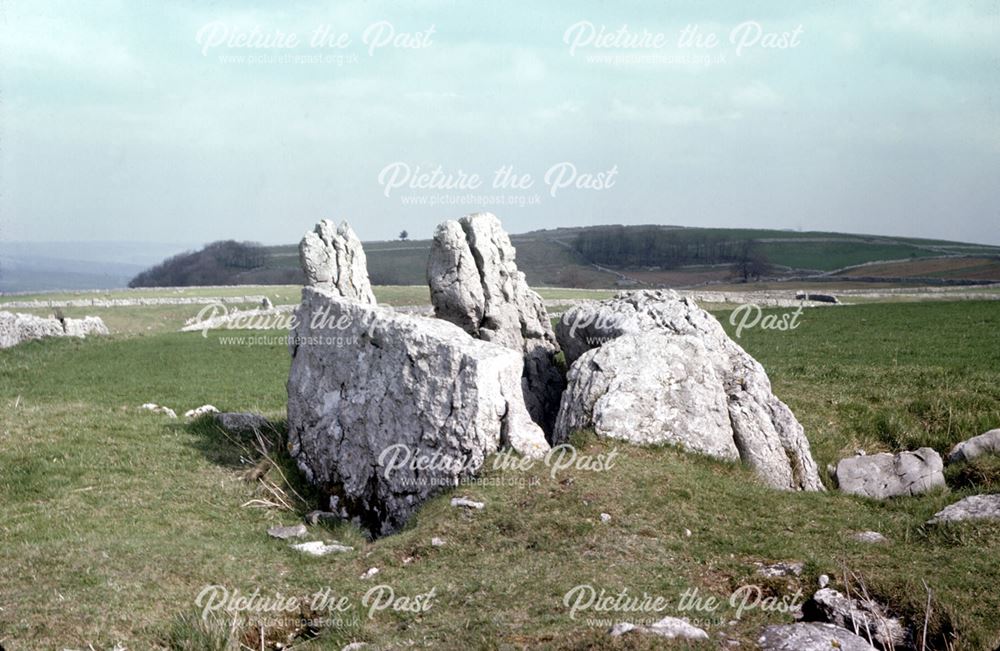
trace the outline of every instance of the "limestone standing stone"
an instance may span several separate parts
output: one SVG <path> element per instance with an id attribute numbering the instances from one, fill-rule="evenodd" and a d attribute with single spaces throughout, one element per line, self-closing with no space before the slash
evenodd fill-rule
<path id="1" fill-rule="evenodd" d="M 343 222 L 337 228 L 331 220 L 323 220 L 318 223 L 313 231 L 305 234 L 299 245 L 300 261 L 306 277 L 306 285 L 320 287 L 334 291 L 341 296 L 369 304 L 375 304 L 376 300 L 372 291 L 367 270 L 366 258 L 360 241 L 347 222 Z"/>
<path id="2" fill-rule="evenodd" d="M 556 325 L 556 336 L 570 366 L 569 385 L 563 397 L 553 437 L 555 443 L 566 441 L 573 429 L 600 425 L 608 432 L 616 421 L 629 423 L 615 429 L 640 432 L 637 442 L 647 443 L 651 432 L 660 431 L 659 437 L 725 459 L 733 458 L 732 450 L 768 484 L 781 489 L 824 490 L 803 429 L 789 408 L 772 393 L 769 378 L 761 365 L 728 337 L 719 322 L 689 299 L 681 299 L 673 291 L 640 291 L 621 293 L 611 300 L 570 308 Z M 686 401 L 694 397 L 713 408 L 699 415 L 711 426 L 685 427 L 683 421 L 696 415 L 679 416 L 687 409 Z M 602 400 L 600 385 L 613 376 L 617 381 L 606 385 L 621 396 L 630 396 L 624 403 L 609 396 Z M 714 413 L 724 396 L 725 416 Z M 657 371 L 664 373 L 658 384 L 650 381 Z M 615 340 L 627 335 L 640 338 L 619 343 Z M 607 352 L 601 352 L 612 342 L 616 344 Z M 674 348 L 662 342 L 676 341 Z M 623 407 L 631 404 L 636 412 Z M 642 356 L 648 346 L 649 356 Z"/>
<path id="3" fill-rule="evenodd" d="M 565 383 L 555 361 L 558 348 L 542 299 L 528 287 L 523 273 L 518 270 L 515 260 L 516 253 L 498 218 L 489 213 L 476 213 L 455 221 L 444 222 L 436 229 L 428 264 L 428 282 L 436 316 L 457 325 L 474 337 L 499 344 L 522 353 L 524 358 L 523 385 L 526 405 L 534 420 L 547 431 L 551 431 Z"/>
<path id="4" fill-rule="evenodd" d="M 923 493 L 934 488 L 944 486 L 943 463 L 939 454 L 931 448 L 921 448 L 913 452 L 902 452 L 896 455 L 885 453 L 857 456 L 843 459 L 837 464 L 835 476 L 841 491 L 847 493 L 882 500 L 890 497 L 916 495 Z"/>
<path id="5" fill-rule="evenodd" d="M 309 480 L 336 496 L 348 515 L 381 536 L 399 530 L 422 501 L 480 470 L 487 456 L 505 445 L 534 458 L 549 450 L 542 431 L 528 416 L 521 389 L 522 356 L 504 347 L 471 338 L 457 326 L 442 320 L 411 316 L 341 298 L 333 290 L 306 287 L 291 347 L 293 358 L 288 384 L 288 417 L 290 452 Z"/>

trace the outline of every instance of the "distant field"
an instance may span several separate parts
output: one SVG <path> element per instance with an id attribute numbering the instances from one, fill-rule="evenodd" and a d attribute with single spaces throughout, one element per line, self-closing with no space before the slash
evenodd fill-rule
<path id="1" fill-rule="evenodd" d="M 963 257 L 961 258 L 939 258 L 881 264 L 866 265 L 844 271 L 841 275 L 847 277 L 856 276 L 915 277 L 956 278 L 1000 281 L 1000 258 L 991 258 Z"/>

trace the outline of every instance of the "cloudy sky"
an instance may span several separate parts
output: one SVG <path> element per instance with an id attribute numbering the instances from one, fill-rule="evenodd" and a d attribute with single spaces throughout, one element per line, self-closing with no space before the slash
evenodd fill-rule
<path id="1" fill-rule="evenodd" d="M 511 232 L 580 224 L 640 223 L 783 228 L 923 236 L 1000 244 L 1000 10 L 996 2 L 719 2 L 667 0 L 625 3 L 575 2 L 558 9 L 538 2 L 419 1 L 283 3 L 212 2 L 66 2 L 7 0 L 0 5 L 0 172 L 0 238 L 7 240 L 117 240 L 198 243 L 224 238 L 291 244 L 319 218 L 349 219 L 364 240 L 430 235 L 435 223 L 483 208 L 497 213 Z"/>

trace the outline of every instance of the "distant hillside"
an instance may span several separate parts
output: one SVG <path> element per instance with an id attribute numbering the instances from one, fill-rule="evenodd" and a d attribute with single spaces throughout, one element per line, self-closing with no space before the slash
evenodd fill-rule
<path id="1" fill-rule="evenodd" d="M 951 283 L 967 280 L 1000 280 L 1000 247 L 935 240 L 819 232 L 799 232 L 757 229 L 724 229 L 650 225 L 624 226 L 613 225 L 535 231 L 510 237 L 517 250 L 517 262 L 531 285 L 600 288 L 636 285 L 663 286 L 686 286 L 732 281 L 734 264 L 749 241 L 770 266 L 770 277 L 783 278 L 849 276 L 853 280 L 886 277 L 917 280 L 925 278 L 918 270 L 927 269 L 927 278 Z M 255 264 L 228 265 L 218 259 L 215 243 L 198 252 L 178 256 L 134 278 L 133 286 L 157 286 L 199 284 L 283 284 L 303 282 L 296 244 L 259 248 L 260 257 Z M 378 285 L 423 284 L 431 240 L 365 242 L 371 281 Z M 892 265 L 918 261 L 929 264 L 897 268 Z M 211 278 L 211 282 L 187 282 L 192 278 Z"/>

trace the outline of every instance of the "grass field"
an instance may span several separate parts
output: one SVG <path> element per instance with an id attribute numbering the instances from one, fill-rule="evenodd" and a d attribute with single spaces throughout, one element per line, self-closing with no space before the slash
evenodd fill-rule
<path id="1" fill-rule="evenodd" d="M 987 463 L 948 469 L 949 492 L 878 503 L 836 494 L 784 494 L 761 488 L 746 469 L 666 449 L 618 448 L 617 464 L 603 471 L 568 469 L 553 477 L 544 469 L 490 471 L 486 481 L 452 491 L 487 503 L 485 510 L 472 513 L 451 508 L 446 494 L 428 503 L 403 533 L 372 542 L 347 525 L 328 528 L 321 536 L 353 545 L 355 552 L 316 559 L 303 556 L 264 534 L 270 525 L 295 523 L 311 506 L 311 495 L 276 446 L 279 467 L 266 475 L 290 494 L 291 510 L 241 506 L 267 495 L 260 483 L 242 479 L 259 460 L 249 441 L 229 438 L 211 424 L 174 421 L 136 408 L 149 400 L 183 411 L 208 402 L 224 410 L 258 410 L 283 425 L 288 357 L 284 344 L 222 345 L 220 337 L 152 330 L 143 335 L 31 342 L 0 353 L 0 645 L 9 650 L 52 648 L 221 649 L 227 636 L 256 642 L 260 631 L 247 624 L 225 634 L 230 620 L 202 622 L 195 600 L 204 586 L 304 596 L 326 588 L 349 599 L 350 609 L 303 649 L 339 649 L 350 641 L 367 641 L 379 648 L 662 648 L 662 643 L 639 637 L 611 640 L 605 631 L 615 613 L 570 613 L 562 598 L 575 585 L 667 597 L 671 605 L 663 614 L 688 615 L 712 634 L 712 642 L 691 648 L 726 648 L 731 639 L 750 649 L 762 624 L 792 621 L 788 614 L 724 607 L 713 613 L 677 612 L 677 597 L 688 588 L 724 599 L 742 584 L 758 584 L 768 596 L 811 591 L 819 574 L 856 573 L 899 613 L 923 623 L 926 583 L 934 593 L 929 633 L 935 649 L 993 650 L 1000 642 L 998 565 L 1000 526 L 983 524 L 931 529 L 923 524 L 935 511 L 969 493 L 1000 491 L 1000 465 Z M 808 310 L 795 331 L 744 331 L 740 343 L 767 367 L 777 395 L 789 403 L 805 427 L 820 468 L 861 447 L 869 452 L 930 445 L 943 452 L 955 442 L 1000 425 L 1000 304 L 970 301 L 856 306 Z M 382 610 L 369 618 L 362 596 L 375 582 L 391 585 L 398 597 L 436 592 L 426 612 Z M 754 575 L 754 561 L 803 560 L 807 568 L 801 578 L 763 580 Z M 849 539 L 850 531 L 877 529 L 891 540 L 885 545 L 865 545 Z M 607 454 L 611 447 L 582 433 L 575 439 L 582 454 Z M 371 566 L 382 570 L 374 581 L 358 578 Z M 431 537 L 445 538 L 444 547 L 431 546 Z M 730 331 L 726 311 L 715 313 Z"/>

